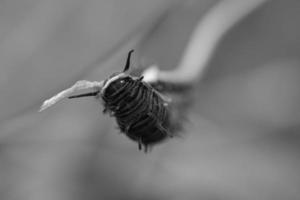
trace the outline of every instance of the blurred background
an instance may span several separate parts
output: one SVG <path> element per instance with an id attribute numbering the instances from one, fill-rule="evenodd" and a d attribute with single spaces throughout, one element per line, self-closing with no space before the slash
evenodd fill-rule
<path id="1" fill-rule="evenodd" d="M 37 110 L 43 101 L 81 79 L 100 80 L 123 68 L 128 50 L 135 48 L 133 66 L 137 68 L 157 64 L 164 69 L 171 69 L 176 67 L 195 26 L 217 1 L 207 0 L 124 0 L 1 0 L 0 5 L 0 190 L 0 200 L 35 200 L 128 199 L 175 200 L 190 199 L 213 200 L 300 200 L 300 105 L 300 25 L 300 2 L 293 0 L 275 0 L 269 1 L 250 14 L 227 33 L 220 43 L 207 67 L 206 72 L 193 91 L 194 103 L 187 115 L 188 121 L 185 125 L 184 137 L 170 140 L 153 148 L 148 154 L 138 151 L 137 144 L 119 133 L 114 119 L 102 114 L 102 106 L 97 100 L 85 98 L 71 101 L 64 101 L 40 114 Z"/>

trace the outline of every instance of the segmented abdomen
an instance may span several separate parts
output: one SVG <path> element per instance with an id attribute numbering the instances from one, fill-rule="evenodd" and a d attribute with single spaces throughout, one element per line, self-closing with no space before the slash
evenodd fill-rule
<path id="1" fill-rule="evenodd" d="M 104 102 L 105 109 L 109 111 L 112 115 L 116 117 L 116 120 L 121 131 L 125 133 L 131 139 L 139 143 L 139 149 L 143 145 L 147 151 L 147 146 L 160 142 L 167 138 L 170 134 L 168 132 L 168 126 L 169 120 L 167 104 L 156 92 L 153 88 L 140 80 L 134 80 L 130 77 L 125 77 L 110 84 L 102 95 Z"/>

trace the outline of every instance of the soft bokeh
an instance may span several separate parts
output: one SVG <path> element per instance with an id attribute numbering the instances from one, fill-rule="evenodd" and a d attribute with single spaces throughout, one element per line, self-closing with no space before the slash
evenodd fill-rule
<path id="1" fill-rule="evenodd" d="M 128 49 L 135 48 L 133 66 L 145 66 L 155 63 L 166 69 L 176 67 L 194 26 L 216 1 L 202 0 L 190 0 L 179 3 L 174 0 L 119 0 L 115 1 L 77 0 L 7 0 L 0 3 L 0 199 L 7 200 L 131 199 L 172 200 L 192 199 L 215 200 L 298 200 L 300 196 L 300 105 L 300 25 L 300 2 L 291 0 L 273 0 L 257 10 L 230 31 L 219 46 L 207 69 L 206 74 L 194 90 L 195 103 L 188 115 L 184 137 L 171 140 L 156 147 L 148 155 L 138 151 L 137 145 L 118 132 L 114 119 L 101 113 L 102 105 L 94 99 L 67 100 L 41 113 L 37 112 L 42 101 L 72 84 L 79 79 L 100 80 L 123 68 Z"/>

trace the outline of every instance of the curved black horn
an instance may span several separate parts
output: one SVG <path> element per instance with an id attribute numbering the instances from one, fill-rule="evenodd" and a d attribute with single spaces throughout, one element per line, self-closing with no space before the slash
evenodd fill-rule
<path id="1" fill-rule="evenodd" d="M 132 51 L 129 51 L 127 58 L 126 64 L 124 69 L 123 72 L 127 71 L 129 69 L 130 65 L 130 61 L 131 55 L 134 51 L 135 50 L 130 50 Z"/>

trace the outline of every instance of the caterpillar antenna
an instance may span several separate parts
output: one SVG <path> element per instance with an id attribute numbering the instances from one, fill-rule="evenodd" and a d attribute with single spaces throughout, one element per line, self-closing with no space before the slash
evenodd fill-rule
<path id="1" fill-rule="evenodd" d="M 129 51 L 127 58 L 126 64 L 123 71 L 124 72 L 128 70 L 130 66 L 130 61 L 131 55 L 134 51 L 135 50 L 130 50 L 132 51 Z"/>

